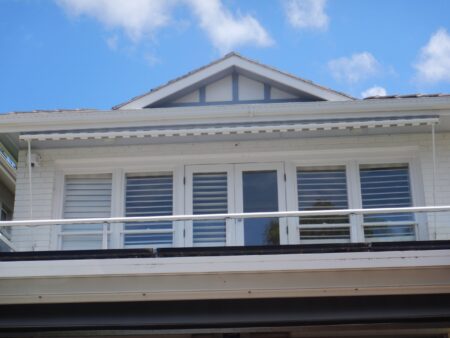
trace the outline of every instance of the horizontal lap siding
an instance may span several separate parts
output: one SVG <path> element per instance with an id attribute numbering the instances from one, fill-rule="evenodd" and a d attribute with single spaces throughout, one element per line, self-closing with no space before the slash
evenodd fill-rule
<path id="1" fill-rule="evenodd" d="M 33 219 L 49 219 L 53 217 L 53 202 L 55 174 L 54 162 L 48 156 L 42 156 L 40 166 L 34 168 L 32 173 L 33 191 Z M 14 244 L 18 250 L 26 251 L 33 250 L 47 250 L 50 248 L 51 234 L 51 226 L 43 226 L 41 227 L 17 227 L 12 230 L 12 239 Z M 26 220 L 30 218 L 28 168 L 26 162 L 26 151 L 21 151 L 19 155 L 18 170 L 17 174 L 14 216 L 14 220 Z"/>

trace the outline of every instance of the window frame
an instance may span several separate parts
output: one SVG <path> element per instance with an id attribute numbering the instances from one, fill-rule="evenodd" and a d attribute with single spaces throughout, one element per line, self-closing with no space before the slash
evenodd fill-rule
<path id="1" fill-rule="evenodd" d="M 288 206 L 289 210 L 298 210 L 298 194 L 296 182 L 297 178 L 297 168 L 302 167 L 325 166 L 344 166 L 346 170 L 347 180 L 347 191 L 349 208 L 354 209 L 362 209 L 362 198 L 360 176 L 359 169 L 361 165 L 386 165 L 407 164 L 409 169 L 410 186 L 411 192 L 412 206 L 424 205 L 424 199 L 423 186 L 420 184 L 421 180 L 420 167 L 417 159 L 409 157 L 396 156 L 393 154 L 381 155 L 372 157 L 361 156 L 351 159 L 335 160 L 331 159 L 303 160 L 292 161 L 287 167 L 287 189 L 289 186 L 288 197 Z M 351 242 L 365 242 L 364 233 L 364 219 L 362 215 L 350 215 L 350 238 Z M 426 215 L 420 214 L 415 214 L 415 226 L 416 240 L 424 240 L 428 239 L 428 230 L 426 226 Z M 291 244 L 300 244 L 300 239 L 298 234 L 299 228 L 298 217 L 290 217 L 288 221 L 289 225 L 289 240 Z"/>
<path id="2" fill-rule="evenodd" d="M 127 183 L 127 176 L 133 176 L 133 175 L 146 177 L 151 176 L 172 175 L 172 214 L 174 214 L 176 205 L 175 196 L 176 187 L 175 186 L 175 175 L 173 170 L 167 170 L 163 171 L 158 171 L 132 172 L 128 171 L 123 173 L 123 192 L 122 194 L 123 200 L 121 204 L 121 214 L 119 217 L 126 217 L 126 205 Z M 118 239 L 117 247 L 121 248 L 125 248 L 125 236 L 127 232 L 124 227 L 124 223 L 120 223 L 120 225 L 114 234 Z M 172 228 L 173 232 L 172 241 L 172 246 L 174 246 L 175 238 L 176 222 L 172 222 Z M 127 248 L 140 248 L 145 247 L 152 248 L 159 247 L 155 246 L 147 245 L 149 246 L 130 246 Z"/>
<path id="3" fill-rule="evenodd" d="M 58 189 L 55 194 L 55 195 L 59 197 L 59 203 L 55 204 L 55 210 L 60 215 L 56 218 L 64 219 L 64 204 L 66 177 L 68 176 L 111 175 L 111 198 L 110 217 L 114 217 L 113 207 L 114 209 L 114 198 L 115 194 L 114 189 L 114 171 L 94 170 L 69 171 L 57 174 Z M 102 249 L 113 248 L 112 241 L 115 225 L 107 227 L 108 226 L 103 225 L 102 230 L 94 233 L 85 232 L 86 235 L 102 235 Z M 62 239 L 64 235 L 63 226 L 60 225 L 52 228 L 56 228 L 51 234 L 51 246 L 57 250 L 62 250 Z"/>
<path id="4" fill-rule="evenodd" d="M 326 223 L 322 225 L 308 224 L 300 224 L 299 218 L 295 218 L 295 222 L 299 223 L 295 231 L 296 236 L 298 235 L 298 240 L 300 244 L 301 238 L 299 233 L 301 229 L 334 228 L 349 228 L 349 242 L 353 242 L 352 238 L 354 230 L 355 222 L 351 214 L 348 217 L 348 223 Z M 302 168 L 306 169 L 311 168 L 339 168 L 343 168 L 346 181 L 346 186 L 347 208 L 351 208 L 350 200 L 352 199 L 351 192 L 349 189 L 355 182 L 349 182 L 350 178 L 348 165 L 344 164 L 342 165 L 331 165 L 311 166 L 313 165 L 296 166 L 295 170 L 296 180 L 296 187 L 297 209 L 298 211 L 298 185 L 297 178 L 299 169 Z M 329 243 L 333 243 L 331 240 Z"/>

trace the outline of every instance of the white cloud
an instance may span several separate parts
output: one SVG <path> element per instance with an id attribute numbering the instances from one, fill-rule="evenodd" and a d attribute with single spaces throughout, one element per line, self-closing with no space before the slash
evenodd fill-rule
<path id="1" fill-rule="evenodd" d="M 147 63 L 150 67 L 154 67 L 156 65 L 161 63 L 161 60 L 156 56 L 153 53 L 149 52 L 145 54 L 144 58 Z"/>
<path id="2" fill-rule="evenodd" d="M 215 48 L 224 53 L 238 46 L 247 45 L 270 46 L 273 42 L 268 33 L 254 17 L 249 15 L 235 15 L 225 8 L 220 0 L 95 0 L 55 0 L 69 15 L 76 16 L 84 15 L 94 18 L 109 28 L 122 29 L 132 41 L 137 42 L 144 38 L 152 38 L 158 29 L 165 27 L 173 23 L 173 11 L 176 6 L 186 6 L 192 10 L 199 22 L 200 27 L 205 31 Z M 117 43 L 112 39 L 108 39 L 107 43 L 112 49 L 117 48 Z"/>
<path id="3" fill-rule="evenodd" d="M 154 34 L 155 30 L 167 25 L 170 21 L 170 11 L 175 1 L 167 0 L 97 0 L 56 0 L 57 4 L 64 8 L 69 15 L 78 16 L 85 15 L 93 17 L 109 28 L 122 28 L 133 41 L 137 41 L 145 36 Z"/>
<path id="4" fill-rule="evenodd" d="M 429 83 L 446 82 L 450 82 L 450 36 L 445 29 L 441 28 L 435 33 L 431 37 L 427 44 L 421 50 L 418 62 L 414 66 L 416 69 L 416 79 L 422 82 Z"/>
<path id="5" fill-rule="evenodd" d="M 361 97 L 364 98 L 374 96 L 386 96 L 387 94 L 386 89 L 382 87 L 378 86 L 374 86 L 370 88 L 361 93 Z"/>
<path id="6" fill-rule="evenodd" d="M 325 12 L 326 0 L 287 0 L 285 3 L 285 13 L 287 17 L 289 24 L 296 28 L 326 29 L 328 26 L 329 18 Z"/>
<path id="7" fill-rule="evenodd" d="M 229 10 L 225 8 L 220 0 L 187 0 L 200 22 L 201 28 L 205 30 L 213 45 L 222 53 L 228 52 L 238 46 L 245 45 L 253 45 L 265 47 L 273 44 L 272 40 L 266 31 L 255 18 L 249 15 L 233 15 Z"/>
<path id="8" fill-rule="evenodd" d="M 350 57 L 343 57 L 329 61 L 328 63 L 328 67 L 332 74 L 334 78 L 340 81 L 345 81 L 349 83 L 356 83 L 371 76 L 375 75 L 382 69 L 379 63 L 371 53 L 367 52 L 361 52 L 363 53 L 354 54 Z"/>

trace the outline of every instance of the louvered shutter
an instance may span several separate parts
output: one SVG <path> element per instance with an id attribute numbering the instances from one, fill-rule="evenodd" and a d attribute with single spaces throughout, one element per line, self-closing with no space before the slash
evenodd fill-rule
<path id="1" fill-rule="evenodd" d="M 111 217 L 111 202 L 112 178 L 110 174 L 100 175 L 66 176 L 65 180 L 63 218 L 69 219 L 74 218 L 106 218 Z M 61 231 L 62 249 L 98 249 L 102 248 L 103 236 L 103 224 L 63 225 Z"/>
<path id="2" fill-rule="evenodd" d="M 360 167 L 361 194 L 363 208 L 381 208 L 408 207 L 412 206 L 412 200 L 410 184 L 409 169 L 408 164 L 400 164 L 396 165 L 364 165 Z M 397 213 L 397 214 L 384 214 L 368 215 L 364 216 L 364 230 L 366 241 L 384 241 L 407 240 L 415 240 L 414 214 Z"/>
<path id="3" fill-rule="evenodd" d="M 126 182 L 126 205 L 125 209 L 127 217 L 173 215 L 173 175 L 171 174 L 147 175 L 138 175 L 128 176 Z M 171 246 L 173 241 L 173 229 L 172 222 L 150 222 L 128 223 L 124 225 L 124 246 L 129 247 L 145 246 L 158 247 L 164 247 Z"/>
<path id="4" fill-rule="evenodd" d="M 228 213 L 228 208 L 227 177 L 227 172 L 219 172 L 215 173 L 193 173 L 193 214 L 205 214 Z M 226 243 L 226 220 L 206 220 L 204 221 L 193 221 L 193 242 L 195 246 L 224 246 Z"/>
<path id="5" fill-rule="evenodd" d="M 347 184 L 345 167 L 340 166 L 336 167 L 313 167 L 297 168 L 297 175 L 298 207 L 299 211 L 310 210 L 321 210 L 344 209 L 348 208 Z M 349 220 L 348 216 L 312 216 L 300 218 L 300 243 L 307 243 L 350 242 L 350 235 Z"/>

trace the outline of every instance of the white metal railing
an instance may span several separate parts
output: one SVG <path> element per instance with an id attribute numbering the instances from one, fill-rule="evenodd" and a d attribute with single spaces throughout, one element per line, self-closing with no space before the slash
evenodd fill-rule
<path id="1" fill-rule="evenodd" d="M 390 208 L 351 209 L 293 211 L 262 212 L 244 213 L 226 213 L 218 214 L 184 215 L 152 216 L 128 217 L 91 218 L 73 219 L 58 219 L 36 220 L 0 221 L 0 242 L 2 242 L 14 250 L 14 246 L 8 238 L 2 234 L 1 229 L 7 227 L 17 227 L 26 226 L 30 227 L 45 226 L 78 225 L 106 224 L 144 222 L 179 221 L 214 220 L 233 219 L 264 218 L 274 218 L 316 216 L 330 216 L 383 214 L 445 212 L 450 212 L 450 206 L 430 206 L 412 207 Z M 148 233 L 170 232 L 174 230 L 136 230 L 137 233 L 149 232 Z M 102 233 L 101 229 L 98 233 Z"/>

